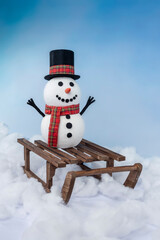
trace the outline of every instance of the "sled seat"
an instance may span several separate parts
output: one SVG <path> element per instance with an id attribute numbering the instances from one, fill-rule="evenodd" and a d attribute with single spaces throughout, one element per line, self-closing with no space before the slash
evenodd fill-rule
<path id="1" fill-rule="evenodd" d="M 80 166 L 83 171 L 72 171 L 67 173 L 62 190 L 62 198 L 66 204 L 70 199 L 76 178 L 82 176 L 92 176 L 100 180 L 101 178 L 101 174 L 108 173 L 111 177 L 113 172 L 123 172 L 128 171 L 130 172 L 123 186 L 134 188 L 137 182 L 139 177 L 142 170 L 142 165 L 138 163 L 132 166 L 128 166 L 114 167 L 114 161 L 125 161 L 125 156 L 121 155 L 101 146 L 87 140 L 83 139 L 76 147 L 65 149 L 59 149 L 50 147 L 44 142 L 40 140 L 35 140 L 34 144 L 23 138 L 20 139 L 17 139 L 18 143 L 24 146 L 24 160 L 25 164 L 23 167 L 24 171 L 29 178 L 32 177 L 36 178 L 43 186 L 46 192 L 50 192 L 50 190 L 53 184 L 53 178 L 55 174 L 56 169 L 59 168 L 66 167 L 67 164 L 76 164 Z M 30 169 L 30 152 L 33 152 L 39 156 L 46 160 L 46 183 L 34 173 Z M 85 165 L 85 163 L 93 162 L 96 161 L 102 161 L 106 162 L 106 168 L 92 169 Z"/>

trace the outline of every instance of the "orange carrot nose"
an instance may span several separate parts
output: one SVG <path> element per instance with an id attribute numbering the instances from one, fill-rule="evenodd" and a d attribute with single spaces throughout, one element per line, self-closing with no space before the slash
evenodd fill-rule
<path id="1" fill-rule="evenodd" d="M 65 91 L 67 94 L 71 91 L 71 88 L 66 88 Z"/>

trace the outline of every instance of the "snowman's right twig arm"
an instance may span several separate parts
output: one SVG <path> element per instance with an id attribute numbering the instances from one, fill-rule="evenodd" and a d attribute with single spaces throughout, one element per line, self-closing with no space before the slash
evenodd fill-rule
<path id="1" fill-rule="evenodd" d="M 34 108 L 44 117 L 45 115 L 37 106 L 32 98 L 28 100 L 27 104 L 33 107 Z"/>
<path id="2" fill-rule="evenodd" d="M 95 102 L 95 101 L 94 97 L 89 96 L 89 97 L 86 104 L 80 113 L 80 115 L 82 115 L 90 105 L 94 102 Z"/>

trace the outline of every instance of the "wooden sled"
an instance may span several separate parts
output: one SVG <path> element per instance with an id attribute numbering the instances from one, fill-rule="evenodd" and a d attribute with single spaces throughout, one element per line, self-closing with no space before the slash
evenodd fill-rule
<path id="1" fill-rule="evenodd" d="M 35 140 L 34 144 L 23 138 L 16 140 L 24 146 L 24 158 L 25 164 L 23 167 L 24 171 L 29 178 L 32 177 L 36 178 L 43 186 L 46 192 L 50 192 L 50 190 L 53 184 L 53 177 L 57 168 L 64 167 L 68 164 L 78 164 L 83 171 L 72 171 L 67 173 L 62 190 L 62 197 L 65 203 L 69 203 L 68 202 L 71 196 L 75 181 L 76 177 L 87 176 L 92 176 L 100 180 L 101 178 L 101 174 L 107 173 L 111 175 L 115 172 L 124 172 L 129 171 L 129 175 L 123 185 L 134 189 L 142 170 L 142 165 L 139 163 L 137 163 L 132 166 L 126 166 L 114 167 L 114 160 L 119 161 L 125 161 L 125 157 L 110 150 L 100 146 L 87 140 L 83 139 L 79 145 L 73 148 L 69 148 L 64 150 L 49 147 L 46 143 L 40 140 Z M 45 182 L 30 170 L 30 150 L 41 157 L 46 160 L 46 182 Z M 85 163 L 92 162 L 95 161 L 106 161 L 106 168 L 92 169 L 85 165 Z"/>

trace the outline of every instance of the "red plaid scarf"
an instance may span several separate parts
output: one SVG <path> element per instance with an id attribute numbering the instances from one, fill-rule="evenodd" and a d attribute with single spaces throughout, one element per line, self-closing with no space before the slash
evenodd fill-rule
<path id="1" fill-rule="evenodd" d="M 79 104 L 75 105 L 73 105 L 62 107 L 48 106 L 47 104 L 45 107 L 45 113 L 47 114 L 51 114 L 49 129 L 48 138 L 48 146 L 51 147 L 57 147 L 58 137 L 58 133 L 60 120 L 60 116 L 75 114 L 79 113 Z"/>

